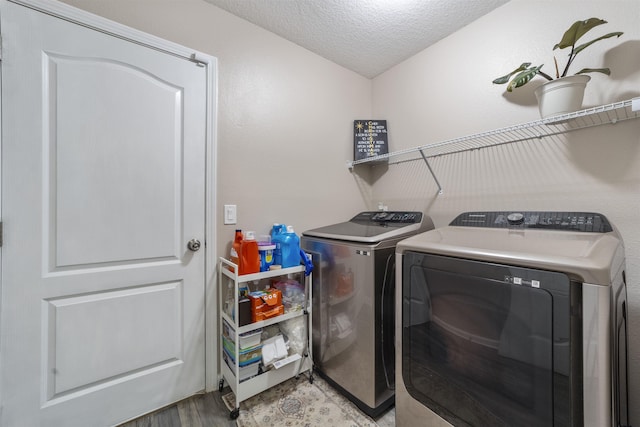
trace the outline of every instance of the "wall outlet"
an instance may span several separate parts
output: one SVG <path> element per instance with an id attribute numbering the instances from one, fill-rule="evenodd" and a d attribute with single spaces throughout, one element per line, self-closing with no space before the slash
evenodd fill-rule
<path id="1" fill-rule="evenodd" d="M 224 205 L 224 224 L 236 224 L 237 220 L 237 209 L 236 205 Z"/>

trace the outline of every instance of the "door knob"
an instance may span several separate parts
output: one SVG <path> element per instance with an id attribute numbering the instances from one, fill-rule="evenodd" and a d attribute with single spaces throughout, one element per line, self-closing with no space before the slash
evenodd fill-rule
<path id="1" fill-rule="evenodd" d="M 199 250 L 201 246 L 201 242 L 199 240 L 195 239 L 191 239 L 188 243 L 187 245 L 188 249 L 194 252 L 198 251 Z"/>

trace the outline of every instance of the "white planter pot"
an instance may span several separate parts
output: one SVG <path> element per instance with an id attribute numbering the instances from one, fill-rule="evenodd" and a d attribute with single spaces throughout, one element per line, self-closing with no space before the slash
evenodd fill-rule
<path id="1" fill-rule="evenodd" d="M 591 77 L 584 75 L 575 75 L 561 78 L 551 81 L 538 87 L 534 92 L 538 102 L 540 114 L 542 118 L 573 112 L 581 109 L 586 85 Z"/>

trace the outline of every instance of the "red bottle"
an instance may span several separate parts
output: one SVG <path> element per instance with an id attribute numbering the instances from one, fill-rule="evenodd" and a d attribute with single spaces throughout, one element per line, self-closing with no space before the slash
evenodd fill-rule
<path id="1" fill-rule="evenodd" d="M 243 235 L 240 229 L 235 229 L 235 236 L 230 253 L 230 260 L 234 265 L 240 266 L 241 243 L 243 239 Z M 232 267 L 229 269 L 233 272 L 236 270 Z M 239 266 L 239 272 L 241 269 Z M 243 273 L 238 273 L 241 274 Z"/>
<path id="2" fill-rule="evenodd" d="M 245 237 L 242 241 L 240 247 L 240 255 L 239 274 L 241 275 L 254 273 L 258 273 L 260 270 L 260 259 L 257 240 L 255 239 L 255 235 L 253 231 L 247 231 Z"/>

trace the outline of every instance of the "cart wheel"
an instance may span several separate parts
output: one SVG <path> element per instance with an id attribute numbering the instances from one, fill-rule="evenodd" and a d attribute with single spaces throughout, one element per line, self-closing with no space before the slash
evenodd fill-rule
<path id="1" fill-rule="evenodd" d="M 233 420 L 237 419 L 239 416 L 239 408 L 236 408 L 230 412 L 230 418 Z"/>
<path id="2" fill-rule="evenodd" d="M 222 392 L 223 391 L 224 383 L 224 379 L 221 379 L 219 382 L 219 389 L 218 387 L 219 392 Z"/>
<path id="3" fill-rule="evenodd" d="M 314 380 L 313 374 L 310 374 L 309 376 L 309 380 L 310 384 L 313 384 Z"/>

